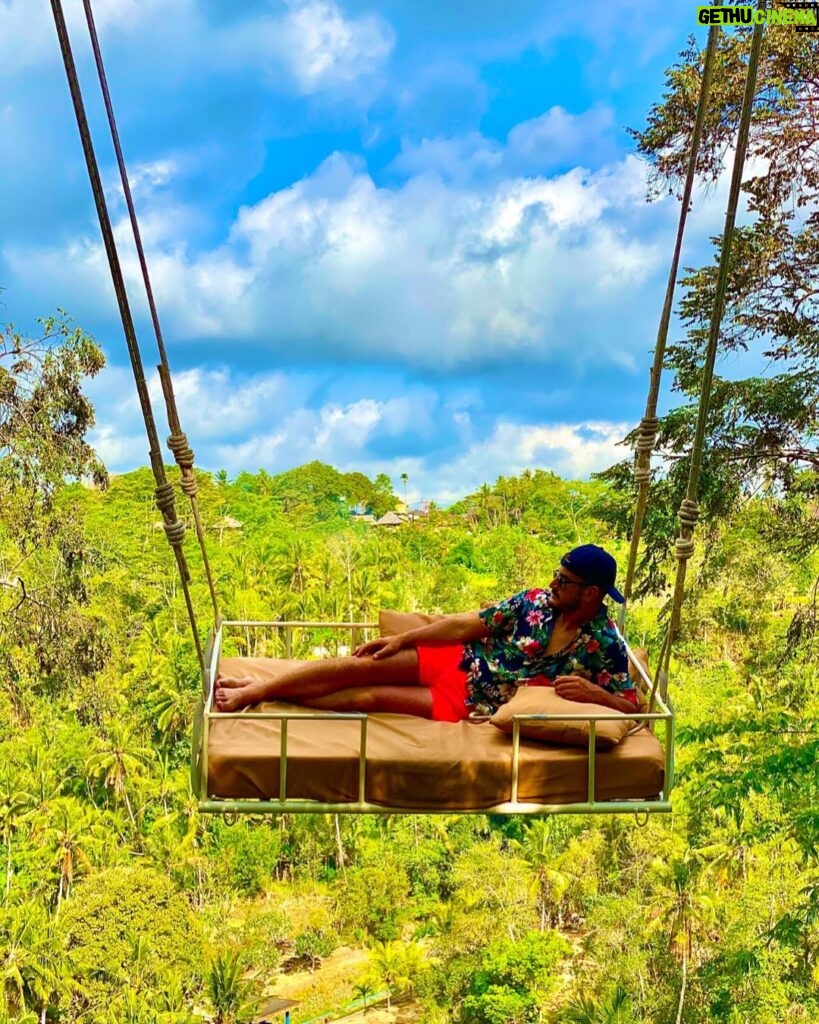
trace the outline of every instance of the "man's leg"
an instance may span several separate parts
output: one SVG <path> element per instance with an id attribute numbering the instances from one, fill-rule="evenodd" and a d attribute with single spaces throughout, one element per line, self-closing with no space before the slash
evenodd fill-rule
<path id="1" fill-rule="evenodd" d="M 421 687 L 418 671 L 418 656 L 415 649 L 405 649 L 387 658 L 375 660 L 371 657 L 350 657 L 307 661 L 276 679 L 259 683 L 233 679 L 217 680 L 215 696 L 217 708 L 222 711 L 234 711 L 246 706 L 270 699 L 290 700 L 301 703 L 328 696 L 340 690 L 386 686 Z"/>
<path id="2" fill-rule="evenodd" d="M 383 685 L 378 686 L 340 690 L 322 697 L 299 701 L 299 703 L 314 709 L 339 712 L 394 713 L 412 715 L 425 718 L 432 718 L 432 697 L 429 689 L 424 686 L 401 686 Z"/>

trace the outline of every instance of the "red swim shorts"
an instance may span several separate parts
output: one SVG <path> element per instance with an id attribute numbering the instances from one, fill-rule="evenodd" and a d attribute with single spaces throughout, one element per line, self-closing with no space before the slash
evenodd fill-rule
<path id="1" fill-rule="evenodd" d="M 463 645 L 450 645 L 446 646 L 417 646 L 419 662 L 419 677 L 422 684 L 429 687 L 432 700 L 432 720 L 457 722 L 468 718 L 470 708 L 465 704 L 467 693 L 467 672 L 459 667 L 464 655 Z"/>

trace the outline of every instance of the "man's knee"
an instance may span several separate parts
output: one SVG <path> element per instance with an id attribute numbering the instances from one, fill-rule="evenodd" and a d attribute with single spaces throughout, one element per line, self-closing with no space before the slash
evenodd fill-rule
<path id="1" fill-rule="evenodd" d="M 372 712 L 375 707 L 375 699 L 372 689 L 368 687 L 348 687 L 309 701 L 309 706 L 319 709 L 343 712 L 351 711 Z"/>

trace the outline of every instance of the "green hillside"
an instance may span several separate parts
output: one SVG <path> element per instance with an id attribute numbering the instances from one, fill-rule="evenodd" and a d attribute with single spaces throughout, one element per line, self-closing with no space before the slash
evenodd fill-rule
<path id="1" fill-rule="evenodd" d="M 199 680 L 173 561 L 153 505 L 150 474 L 144 470 L 112 478 L 106 491 L 75 484 L 60 489 L 35 548 L 5 531 L 2 649 L 0 809 L 4 855 L 0 942 L 7 1019 L 27 1021 L 26 1012 L 66 1021 L 188 1021 L 195 1009 L 217 1011 L 227 985 L 260 991 L 281 964 L 299 956 L 318 964 L 342 944 L 367 951 L 367 969 L 328 990 L 317 972 L 315 990 L 294 1012 L 294 1021 L 340 1012 L 356 991 L 410 990 L 424 1021 L 575 1020 L 666 1021 L 674 1017 L 684 983 L 684 1020 L 753 1021 L 811 1020 L 816 992 L 816 675 L 805 637 L 815 564 L 787 550 L 793 517 L 814 515 L 810 502 L 756 495 L 707 531 L 708 555 L 697 567 L 671 688 L 682 725 L 674 817 L 640 826 L 635 820 L 315 817 L 241 821 L 199 820 L 187 783 L 188 729 Z M 200 502 L 224 613 L 234 617 L 371 618 L 380 607 L 459 611 L 546 579 L 566 547 L 596 539 L 624 555 L 624 541 L 610 533 L 604 518 L 619 499 L 604 483 L 565 482 L 543 471 L 495 482 L 451 507 L 391 528 L 353 522 L 350 510 L 384 498 L 386 488 L 315 463 L 278 476 L 245 473 L 232 482 L 200 474 Z M 662 594 L 634 611 L 631 635 L 657 653 Z M 210 611 L 200 565 L 189 538 L 196 604 L 205 625 Z"/>

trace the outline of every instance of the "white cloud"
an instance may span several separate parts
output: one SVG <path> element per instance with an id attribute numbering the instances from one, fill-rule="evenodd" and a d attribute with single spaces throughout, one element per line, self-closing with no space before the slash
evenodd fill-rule
<path id="1" fill-rule="evenodd" d="M 263 374 L 247 377 L 222 369 L 214 371 L 185 371 L 175 375 L 175 391 L 183 427 L 203 469 L 226 468 L 230 474 L 264 468 L 273 473 L 317 459 L 347 471 L 361 471 L 372 477 L 384 471 L 396 481 L 404 471 L 410 476 L 410 500 L 452 501 L 501 475 L 515 475 L 527 468 L 546 468 L 568 478 L 583 478 L 624 456 L 618 443 L 629 427 L 622 422 L 559 423 L 513 422 L 503 417 L 479 427 L 469 414 L 477 400 L 466 395 L 448 400 L 428 387 L 415 387 L 403 395 L 382 399 L 370 395 L 351 402 L 325 401 L 311 408 L 315 382 L 299 375 Z M 108 367 L 90 389 L 101 420 L 89 439 L 111 470 L 122 471 L 145 463 L 147 446 L 130 373 L 122 368 Z M 391 437 L 400 440 L 408 434 L 423 438 L 425 455 L 373 456 L 371 446 Z M 149 385 L 158 429 L 163 442 L 167 432 L 158 382 L 154 376 Z M 453 439 L 459 442 L 453 455 Z"/>
<path id="2" fill-rule="evenodd" d="M 574 159 L 583 160 L 583 151 L 591 139 L 596 139 L 611 127 L 613 120 L 612 110 L 607 107 L 598 106 L 578 115 L 572 115 L 560 106 L 554 106 L 538 117 L 521 123 L 512 128 L 508 137 L 508 148 L 512 159 L 541 167 L 545 157 L 551 165 Z"/>
<path id="3" fill-rule="evenodd" d="M 283 21 L 281 35 L 281 54 L 304 93 L 341 82 L 348 82 L 364 74 L 374 72 L 389 55 L 394 45 L 394 33 L 382 19 L 374 15 L 366 15 L 357 19 L 345 19 L 336 4 L 322 0 L 313 0 L 305 5 L 292 7 Z"/>
<path id="4" fill-rule="evenodd" d="M 146 464 L 148 460 L 148 445 L 144 434 L 122 434 L 113 423 L 105 423 L 95 429 L 89 437 L 91 443 L 106 466 L 113 469 L 131 469 Z"/>
<path id="5" fill-rule="evenodd" d="M 44 2 L 38 3 L 34 14 L 32 0 L 0 0 L 0 79 L 40 63 L 53 63 L 59 59 L 59 46 L 51 13 Z M 166 22 L 169 8 L 182 12 L 190 7 L 191 0 L 96 0 L 93 9 L 95 26 L 100 37 L 104 37 L 110 29 L 122 30 L 130 34 L 160 18 Z M 62 6 L 73 48 L 83 54 L 88 47 L 85 17 L 81 3 L 67 3 Z"/>
<path id="6" fill-rule="evenodd" d="M 179 161 L 171 156 L 163 159 L 134 164 L 129 170 L 128 177 L 131 190 L 134 195 L 143 194 L 147 196 L 153 193 L 157 189 L 172 182 L 179 172 Z"/>
<path id="7" fill-rule="evenodd" d="M 480 132 L 473 132 L 451 138 L 424 138 L 418 143 L 403 140 L 401 152 L 392 163 L 391 169 L 404 175 L 436 174 L 447 180 L 462 182 L 471 181 L 484 170 L 492 171 L 502 167 L 504 159 L 504 148 L 499 144 L 486 138 Z"/>
<path id="8" fill-rule="evenodd" d="M 662 249 L 651 239 L 631 233 L 628 220 L 643 204 L 644 166 L 632 157 L 592 173 L 580 167 L 553 177 L 514 177 L 481 186 L 443 181 L 435 175 L 420 175 L 392 188 L 377 186 L 360 161 L 335 153 L 310 176 L 239 211 L 225 243 L 195 255 L 180 241 L 161 234 L 174 220 L 147 207 L 146 223 L 153 226 L 149 260 L 159 308 L 175 337 L 229 339 L 292 352 L 295 345 L 303 359 L 374 359 L 448 370 L 482 361 L 548 359 L 569 355 L 618 363 L 629 361 L 629 342 L 612 347 L 605 328 L 615 316 L 628 316 L 640 287 L 661 265 Z M 98 243 L 76 242 L 69 251 L 4 251 L 18 278 L 59 281 L 70 267 L 74 288 L 80 280 L 88 296 L 110 296 L 104 260 Z M 583 316 L 588 332 L 581 351 L 569 325 Z M 139 275 L 134 256 L 123 252 L 126 274 L 138 287 Z"/>
<path id="9" fill-rule="evenodd" d="M 382 68 L 395 46 L 395 35 L 390 25 L 376 13 L 347 17 L 335 0 L 291 0 L 284 11 L 242 18 L 224 26 L 208 24 L 204 12 L 191 0 L 95 0 L 94 21 L 103 45 L 103 56 L 116 62 L 116 46 L 127 39 L 129 50 L 144 52 L 146 59 L 163 60 L 172 53 L 176 60 L 192 67 L 239 68 L 253 67 L 275 84 L 288 79 L 302 95 L 347 85 Z M 0 80 L 36 65 L 58 61 L 59 50 L 51 15 L 44 9 L 36 18 L 31 16 L 32 0 L 0 0 Z M 80 63 L 89 59 L 88 34 L 81 3 L 64 4 L 64 12 L 75 58 Z"/>
<path id="10" fill-rule="evenodd" d="M 437 174 L 446 180 L 465 182 L 489 176 L 512 178 L 528 173 L 541 174 L 548 168 L 573 162 L 587 163 L 590 146 L 597 147 L 613 124 L 613 114 L 610 108 L 599 105 L 577 115 L 570 114 L 562 106 L 554 106 L 539 116 L 517 124 L 509 131 L 505 146 L 476 132 L 448 138 L 422 138 L 419 142 L 403 139 L 401 152 L 393 162 L 392 169 L 405 175 Z"/>
<path id="11" fill-rule="evenodd" d="M 234 64 L 240 61 L 276 79 L 280 68 L 284 68 L 301 94 L 309 94 L 351 83 L 363 76 L 371 75 L 382 67 L 394 48 L 395 36 L 389 24 L 375 13 L 349 19 L 334 0 L 307 0 L 307 2 L 291 2 L 282 17 L 268 15 L 246 20 L 223 31 L 219 44 L 219 60 L 227 59 Z"/>
<path id="12" fill-rule="evenodd" d="M 602 470 L 624 457 L 624 449 L 618 445 L 630 427 L 623 422 L 601 422 L 540 424 L 536 423 L 513 423 L 500 418 L 486 437 L 475 437 L 470 447 L 459 457 L 446 466 L 443 472 L 436 472 L 430 480 L 450 481 L 442 490 L 439 482 L 436 498 L 443 501 L 452 501 L 501 475 L 510 476 L 519 475 L 523 470 L 539 468 L 552 471 L 566 479 L 588 478 L 592 473 Z"/>

